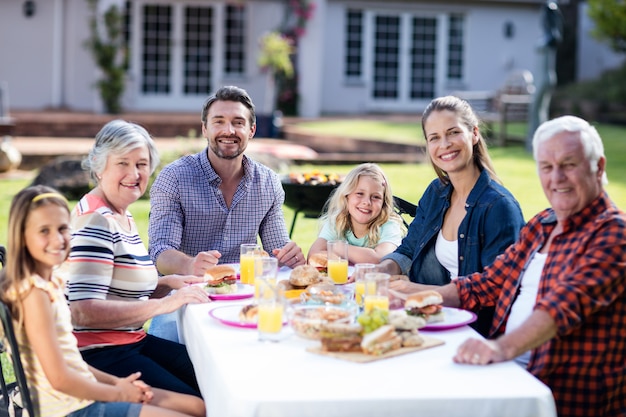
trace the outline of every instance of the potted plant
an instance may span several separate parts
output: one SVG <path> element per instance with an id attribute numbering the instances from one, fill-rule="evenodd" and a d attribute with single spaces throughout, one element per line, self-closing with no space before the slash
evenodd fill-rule
<path id="1" fill-rule="evenodd" d="M 266 81 L 265 98 L 263 104 L 262 110 L 257 117 L 257 135 L 260 136 L 272 137 L 276 136 L 276 123 L 275 119 L 280 116 L 276 114 L 277 90 L 277 80 L 279 76 L 288 79 L 292 77 L 294 73 L 294 69 L 291 57 L 294 52 L 294 48 L 292 42 L 278 31 L 273 31 L 264 35 L 260 41 L 260 54 L 258 60 L 258 64 L 262 71 L 266 72 Z"/>

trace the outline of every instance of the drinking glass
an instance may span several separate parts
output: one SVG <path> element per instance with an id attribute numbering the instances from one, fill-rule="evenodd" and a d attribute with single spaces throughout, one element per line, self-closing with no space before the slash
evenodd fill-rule
<path id="1" fill-rule="evenodd" d="M 327 242 L 328 261 L 327 266 L 328 276 L 337 284 L 346 284 L 348 277 L 348 244 L 346 241 L 336 240 Z"/>
<path id="2" fill-rule="evenodd" d="M 268 257 L 256 257 L 254 265 L 254 274 L 255 294 L 255 298 L 259 299 L 260 286 L 262 281 L 265 281 L 274 285 L 275 285 L 277 280 L 278 266 L 278 261 L 276 258 Z"/>
<path id="3" fill-rule="evenodd" d="M 250 285 L 254 284 L 254 263 L 256 255 L 260 252 L 260 244 L 241 244 L 240 249 L 240 281 L 242 284 L 246 284 Z"/>
<path id="4" fill-rule="evenodd" d="M 376 265 L 369 263 L 358 263 L 354 265 L 354 270 L 353 275 L 355 283 L 354 291 L 356 304 L 362 309 L 364 306 L 364 295 L 375 295 L 375 282 L 366 282 L 365 277 L 366 273 L 376 272 Z"/>
<path id="5" fill-rule="evenodd" d="M 276 284 L 275 280 L 258 277 L 259 287 L 259 294 L 257 299 L 258 305 L 258 320 L 257 324 L 258 334 L 259 341 L 267 341 L 276 342 L 280 340 L 282 331 L 285 313 L 285 307 L 283 297 Z"/>
<path id="6" fill-rule="evenodd" d="M 369 312 L 375 308 L 387 311 L 389 310 L 389 295 L 388 290 L 390 275 L 385 273 L 375 272 L 365 273 L 365 284 L 368 289 L 373 287 L 375 290 L 372 295 L 369 293 L 364 296 L 364 311 Z"/>

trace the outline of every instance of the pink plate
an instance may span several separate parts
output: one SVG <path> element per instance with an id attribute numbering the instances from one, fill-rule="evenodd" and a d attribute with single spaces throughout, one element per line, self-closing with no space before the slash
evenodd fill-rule
<path id="1" fill-rule="evenodd" d="M 243 307 L 243 305 L 228 305 L 226 306 L 216 307 L 209 312 L 209 315 L 223 324 L 234 327 L 256 329 L 258 324 L 252 323 L 241 322 L 239 319 L 239 313 Z"/>
<path id="2" fill-rule="evenodd" d="M 435 323 L 430 323 L 419 330 L 439 331 L 452 329 L 466 325 L 474 322 L 477 318 L 476 314 L 470 311 L 448 307 L 443 307 L 443 311 L 445 317 L 444 321 Z"/>
<path id="3" fill-rule="evenodd" d="M 208 312 L 210 316 L 223 324 L 234 327 L 252 329 L 256 329 L 258 324 L 254 323 L 249 323 L 243 322 L 239 320 L 239 313 L 243 307 L 243 305 L 228 305 L 217 307 Z M 286 321 L 282 323 L 285 325 Z"/>
<path id="4" fill-rule="evenodd" d="M 238 288 L 235 293 L 225 294 L 209 294 L 209 298 L 214 301 L 227 300 L 237 300 L 250 298 L 254 296 L 254 287 L 249 285 L 237 284 Z"/>

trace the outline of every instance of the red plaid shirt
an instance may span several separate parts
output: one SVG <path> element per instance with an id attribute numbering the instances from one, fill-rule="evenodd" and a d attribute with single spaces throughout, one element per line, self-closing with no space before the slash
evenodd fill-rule
<path id="1" fill-rule="evenodd" d="M 562 233 L 552 240 L 542 274 L 535 307 L 549 313 L 557 325 L 557 336 L 533 350 L 528 370 L 551 388 L 556 402 L 559 416 L 626 416 L 626 215 L 613 204 L 604 192 L 588 206 L 567 220 Z M 519 292 L 522 275 L 533 254 L 540 249 L 556 226 L 556 218 L 552 209 L 547 209 L 534 217 L 522 230 L 518 241 L 512 245 L 482 273 L 477 273 L 456 281 L 462 308 L 473 310 L 480 306 L 497 306 L 491 329 L 491 338 L 504 333 L 512 305 Z"/>

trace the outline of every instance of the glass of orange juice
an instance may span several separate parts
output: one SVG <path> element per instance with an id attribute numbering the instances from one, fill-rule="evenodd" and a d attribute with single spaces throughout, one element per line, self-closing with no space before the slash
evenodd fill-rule
<path id="1" fill-rule="evenodd" d="M 348 279 L 348 244 L 346 241 L 336 240 L 327 242 L 328 261 L 327 266 L 328 276 L 337 284 L 345 284 Z"/>
<path id="2" fill-rule="evenodd" d="M 260 252 L 260 244 L 240 244 L 240 282 L 243 284 L 254 285 L 254 265 L 256 254 Z"/>
<path id="3" fill-rule="evenodd" d="M 365 280 L 365 273 L 376 272 L 376 265 L 369 263 L 358 263 L 354 265 L 354 270 L 353 275 L 355 284 L 354 289 L 355 301 L 359 308 L 363 308 L 364 304 L 364 296 L 368 294 L 371 295 L 375 295 L 376 287 L 375 282 L 371 281 L 367 282 Z"/>
<path id="4" fill-rule="evenodd" d="M 267 341 L 276 342 L 280 340 L 282 331 L 285 313 L 285 307 L 282 295 L 277 286 L 275 280 L 265 279 L 256 277 L 259 284 L 259 295 L 257 299 L 258 305 L 258 320 L 257 325 L 259 341 Z"/>
<path id="5" fill-rule="evenodd" d="M 383 310 L 389 311 L 389 301 L 388 290 L 390 275 L 385 273 L 373 272 L 365 273 L 365 287 L 368 291 L 364 296 L 364 312 L 370 312 L 374 307 Z"/>

